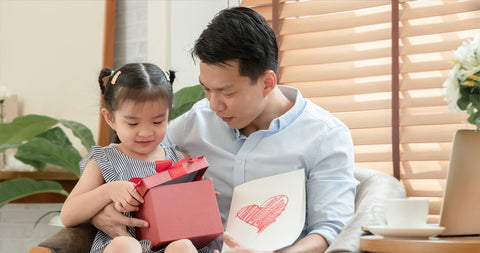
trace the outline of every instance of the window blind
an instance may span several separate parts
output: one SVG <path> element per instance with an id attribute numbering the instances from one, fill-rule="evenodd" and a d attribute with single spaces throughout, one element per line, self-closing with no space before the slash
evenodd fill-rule
<path id="1" fill-rule="evenodd" d="M 280 54 L 279 83 L 299 88 L 304 96 L 329 111 L 349 126 L 354 141 L 356 166 L 375 169 L 393 175 L 393 150 L 398 150 L 399 162 L 399 177 L 406 189 L 408 197 L 428 197 L 430 201 L 430 220 L 438 220 L 453 136 L 456 129 L 469 127 L 464 123 L 468 116 L 463 112 L 454 114 L 449 111 L 444 98 L 442 85 L 452 67 L 453 51 L 464 41 L 471 38 L 480 32 L 480 4 L 476 0 L 454 1 L 442 0 L 408 1 L 398 1 L 398 27 L 398 34 L 392 35 L 392 0 L 343 0 L 285 1 L 280 0 L 278 8 L 278 41 Z M 399 128 L 399 143 L 392 143 L 392 73 L 398 73 L 399 83 L 398 102 Z M 260 0 L 244 0 L 240 5 L 252 8 L 261 14 L 272 24 L 272 1 Z M 396 38 L 399 45 L 398 56 L 398 71 L 392 71 L 392 37 Z"/>

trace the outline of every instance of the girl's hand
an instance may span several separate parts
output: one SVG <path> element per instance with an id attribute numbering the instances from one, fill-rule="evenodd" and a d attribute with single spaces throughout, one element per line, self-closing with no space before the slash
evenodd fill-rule
<path id="1" fill-rule="evenodd" d="M 143 198 L 140 195 L 135 188 L 135 184 L 125 181 L 115 181 L 108 184 L 111 184 L 110 197 L 114 204 L 115 209 L 120 212 L 127 212 L 138 211 L 138 206 L 144 202 Z"/>

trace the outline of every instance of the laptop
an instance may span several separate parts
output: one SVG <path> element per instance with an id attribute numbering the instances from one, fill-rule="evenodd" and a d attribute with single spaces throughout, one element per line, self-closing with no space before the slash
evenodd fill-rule
<path id="1" fill-rule="evenodd" d="M 464 129 L 459 129 L 455 133 L 447 177 L 446 187 L 444 193 L 443 201 L 441 210 L 439 226 L 446 228 L 439 236 L 449 236 L 480 235 L 480 131 L 475 131 Z"/>

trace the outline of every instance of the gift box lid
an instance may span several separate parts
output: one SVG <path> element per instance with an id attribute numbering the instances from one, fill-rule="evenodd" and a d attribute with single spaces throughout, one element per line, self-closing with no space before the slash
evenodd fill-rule
<path id="1" fill-rule="evenodd" d="M 141 196 L 144 196 L 148 190 L 159 185 L 179 183 L 201 180 L 205 172 L 209 166 L 204 156 L 197 157 L 195 156 L 191 156 L 172 164 L 172 160 L 168 160 L 156 161 L 155 164 L 157 173 L 144 178 L 133 178 L 129 180 L 136 184 L 135 188 Z"/>

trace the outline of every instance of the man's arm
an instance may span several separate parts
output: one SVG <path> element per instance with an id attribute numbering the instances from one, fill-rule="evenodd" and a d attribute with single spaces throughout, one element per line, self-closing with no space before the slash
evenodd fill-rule
<path id="1" fill-rule="evenodd" d="M 318 253 L 323 253 L 328 248 L 328 244 L 326 240 L 322 236 L 318 234 L 311 234 L 303 238 L 290 247 L 285 248 L 274 251 L 258 251 L 244 247 L 237 241 L 228 233 L 224 233 L 223 238 L 225 243 L 232 249 L 223 253 L 309 253 L 313 252 Z"/>
<path id="2" fill-rule="evenodd" d="M 130 235 L 126 228 L 127 226 L 136 227 L 148 227 L 148 223 L 143 220 L 126 216 L 116 210 L 112 201 L 112 203 L 108 205 L 91 219 L 91 223 L 98 229 L 104 232 L 112 238 L 119 236 L 130 236 Z"/>

